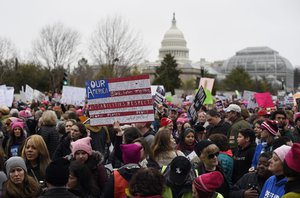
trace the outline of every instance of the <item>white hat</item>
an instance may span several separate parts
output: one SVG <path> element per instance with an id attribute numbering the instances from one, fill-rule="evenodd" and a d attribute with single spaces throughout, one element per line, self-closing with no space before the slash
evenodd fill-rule
<path id="1" fill-rule="evenodd" d="M 241 113 L 241 110 L 240 106 L 239 106 L 235 104 L 230 104 L 225 110 L 226 113 L 233 111 L 236 112 Z"/>

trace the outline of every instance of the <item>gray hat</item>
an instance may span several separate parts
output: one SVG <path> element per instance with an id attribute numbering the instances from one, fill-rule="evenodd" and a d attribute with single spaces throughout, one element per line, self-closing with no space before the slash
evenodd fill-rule
<path id="1" fill-rule="evenodd" d="M 241 110 L 240 106 L 239 106 L 235 104 L 230 104 L 225 110 L 226 113 L 233 111 L 239 113 L 241 113 Z"/>
<path id="2" fill-rule="evenodd" d="M 26 172 L 27 172 L 27 168 L 25 162 L 23 158 L 16 156 L 14 157 L 10 157 L 5 163 L 6 170 L 6 174 L 9 175 L 10 170 L 13 168 L 20 167 Z"/>

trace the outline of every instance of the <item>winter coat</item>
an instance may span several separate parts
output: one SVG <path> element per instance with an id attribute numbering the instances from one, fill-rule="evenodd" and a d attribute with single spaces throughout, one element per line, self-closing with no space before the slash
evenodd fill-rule
<path id="1" fill-rule="evenodd" d="M 49 153 L 51 159 L 53 159 L 53 154 L 54 154 L 56 149 L 59 142 L 59 134 L 56 129 L 56 126 L 42 126 L 40 130 L 39 131 L 39 136 L 40 134 L 43 138 L 47 146 Z"/>
<path id="2" fill-rule="evenodd" d="M 259 198 L 271 198 L 278 197 L 278 198 L 283 196 L 285 192 L 284 188 L 287 181 L 287 178 L 279 179 L 281 180 L 277 181 L 276 176 L 273 175 L 266 181 L 260 194 Z"/>
<path id="3" fill-rule="evenodd" d="M 219 163 L 222 168 L 224 172 L 224 174 L 226 178 L 230 185 L 231 187 L 232 183 L 232 175 L 234 166 L 234 162 L 232 157 L 232 153 L 230 149 L 230 152 L 220 152 L 218 159 Z"/>
<path id="4" fill-rule="evenodd" d="M 245 190 L 249 189 L 251 185 L 252 186 L 256 186 L 256 188 L 258 191 L 259 194 L 263 186 L 259 185 L 258 178 L 258 177 L 257 173 L 253 172 L 252 173 L 248 173 L 241 177 L 234 185 L 231 189 L 230 192 L 230 197 L 233 198 L 242 198 L 244 195 Z"/>
<path id="5" fill-rule="evenodd" d="M 216 126 L 210 125 L 209 124 L 206 128 L 206 138 L 209 138 L 210 135 L 215 134 L 223 134 L 228 137 L 230 128 L 231 127 L 230 123 L 227 122 L 222 119 Z"/>
<path id="6" fill-rule="evenodd" d="M 64 157 L 67 155 L 71 154 L 70 143 L 71 145 L 71 138 L 68 134 L 68 136 L 66 136 L 62 139 L 58 145 L 58 146 L 54 153 L 53 158 L 54 160 L 59 158 Z"/>
<path id="7" fill-rule="evenodd" d="M 64 187 L 52 187 L 54 188 L 50 188 L 43 192 L 38 198 L 54 198 L 52 197 L 59 198 L 79 198 L 70 192 Z"/>
<path id="8" fill-rule="evenodd" d="M 251 166 L 252 158 L 253 158 L 256 146 L 255 144 L 251 144 L 246 147 L 247 148 L 241 149 L 243 148 L 239 147 L 238 148 L 234 154 L 234 158 L 233 156 L 234 161 L 234 165 L 232 178 L 232 182 L 234 183 L 238 181 L 244 174 L 248 173 L 248 171 Z"/>
<path id="9" fill-rule="evenodd" d="M 300 196 L 300 183 L 299 178 L 298 180 L 288 181 L 285 186 L 285 192 L 286 194 L 281 198 L 299 198 Z"/>
<path id="10" fill-rule="evenodd" d="M 114 196 L 116 188 L 117 189 L 121 191 L 122 190 L 124 190 L 129 186 L 115 186 L 115 172 L 109 179 L 105 186 L 102 196 L 104 198 L 114 198 Z M 117 170 L 121 177 L 128 182 L 129 182 L 131 178 L 140 168 L 141 167 L 137 164 L 126 164 Z M 125 192 L 122 191 L 124 194 Z M 115 198 L 119 198 L 117 197 L 115 197 Z M 124 183 L 126 183 L 125 181 Z"/>
<path id="11" fill-rule="evenodd" d="M 296 126 L 292 134 L 294 138 L 294 143 L 300 143 L 300 129 L 297 127 Z"/>

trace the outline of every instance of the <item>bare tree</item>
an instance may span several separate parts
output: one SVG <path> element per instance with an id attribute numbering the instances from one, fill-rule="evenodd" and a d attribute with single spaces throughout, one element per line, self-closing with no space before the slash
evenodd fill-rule
<path id="1" fill-rule="evenodd" d="M 128 67 L 136 65 L 141 62 L 144 56 L 145 52 L 145 48 L 142 43 L 141 36 L 129 27 L 129 24 L 122 17 L 118 16 L 108 17 L 99 22 L 97 27 L 95 31 L 93 32 L 90 43 L 89 48 L 91 55 L 95 62 L 101 66 L 106 66 L 110 67 L 112 72 L 112 76 L 121 76 Z"/>
<path id="2" fill-rule="evenodd" d="M 2 62 L 2 64 L 5 60 L 9 60 L 15 58 L 17 55 L 16 47 L 15 46 L 10 40 L 6 38 L 0 37 L 0 62 Z"/>
<path id="3" fill-rule="evenodd" d="M 5 76 L 10 72 L 10 70 L 13 66 L 17 66 L 17 51 L 15 46 L 9 39 L 2 37 L 0 37 L 0 84 L 2 84 Z"/>
<path id="4" fill-rule="evenodd" d="M 66 66 L 76 60 L 78 53 L 77 48 L 80 42 L 80 37 L 79 33 L 75 30 L 66 27 L 60 23 L 54 23 L 56 24 L 45 26 L 41 31 L 38 38 L 33 41 L 33 55 L 35 59 L 40 64 L 49 68 L 55 68 L 61 66 Z"/>

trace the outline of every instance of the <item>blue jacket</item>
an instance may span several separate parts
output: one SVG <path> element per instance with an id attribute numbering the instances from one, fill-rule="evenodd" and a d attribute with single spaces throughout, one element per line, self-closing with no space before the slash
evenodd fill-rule
<path id="1" fill-rule="evenodd" d="M 273 175 L 266 181 L 260 194 L 259 198 L 278 198 L 282 197 L 285 193 L 285 190 L 284 190 L 286 182 L 287 182 L 287 178 L 284 178 L 276 182 L 276 176 Z"/>
<path id="2" fill-rule="evenodd" d="M 263 143 L 258 144 L 256 147 L 253 158 L 252 159 L 251 167 L 257 168 L 256 167 L 258 163 L 258 160 L 261 153 L 266 152 L 270 152 L 272 151 L 272 147 L 267 145 L 267 143 L 265 142 L 261 142 Z"/>

